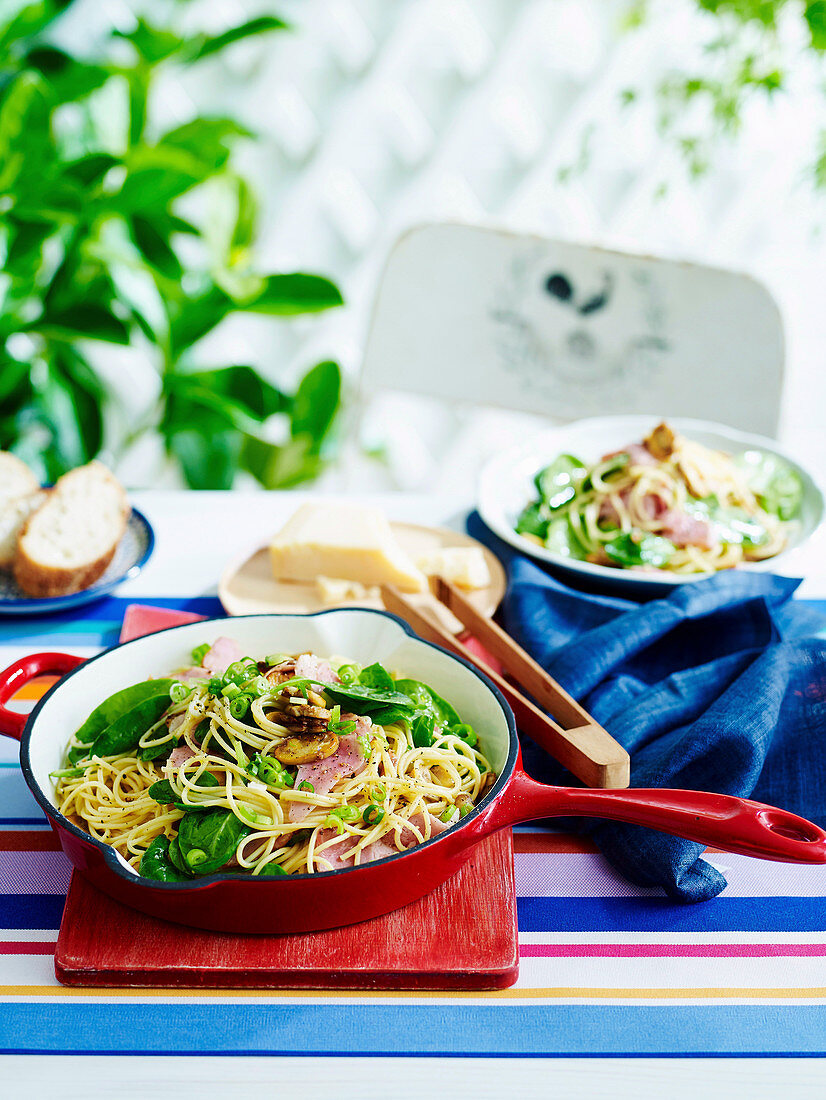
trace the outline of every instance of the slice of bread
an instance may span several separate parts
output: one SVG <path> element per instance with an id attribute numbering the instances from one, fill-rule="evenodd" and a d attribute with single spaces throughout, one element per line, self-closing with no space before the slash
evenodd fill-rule
<path id="1" fill-rule="evenodd" d="M 113 475 L 101 464 L 95 461 L 64 474 L 46 495 L 45 502 L 29 516 L 19 537 L 14 564 L 14 576 L 21 589 L 29 596 L 46 597 L 68 594 L 87 588 L 99 578 L 111 560 L 124 531 L 131 509 L 124 489 Z"/>
<path id="2" fill-rule="evenodd" d="M 40 487 L 38 480 L 25 463 L 12 453 L 0 451 L 0 506 L 11 500 L 36 492 Z"/>
<path id="3" fill-rule="evenodd" d="M 8 501 L 0 501 L 0 569 L 7 570 L 13 566 L 19 535 L 30 514 L 44 502 L 47 494 L 39 490 Z"/>

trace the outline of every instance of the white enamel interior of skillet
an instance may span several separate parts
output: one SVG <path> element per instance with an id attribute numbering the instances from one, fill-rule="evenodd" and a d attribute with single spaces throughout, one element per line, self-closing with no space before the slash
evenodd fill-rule
<path id="1" fill-rule="evenodd" d="M 475 672 L 448 654 L 408 634 L 397 621 L 381 613 L 362 610 L 340 610 L 309 616 L 252 616 L 193 623 L 136 640 L 113 649 L 84 665 L 59 684 L 40 706 L 31 733 L 27 754 L 34 779 L 48 800 L 54 805 L 54 783 L 48 774 L 64 766 L 68 740 L 101 701 L 118 690 L 150 678 L 167 676 L 171 670 L 189 665 L 192 648 L 226 635 L 237 640 L 246 654 L 257 657 L 272 653 L 313 653 L 366 665 L 378 661 L 397 674 L 426 682 L 455 707 L 463 721 L 470 723 L 479 734 L 480 746 L 498 777 L 505 768 L 511 747 L 507 717 L 498 697 Z"/>

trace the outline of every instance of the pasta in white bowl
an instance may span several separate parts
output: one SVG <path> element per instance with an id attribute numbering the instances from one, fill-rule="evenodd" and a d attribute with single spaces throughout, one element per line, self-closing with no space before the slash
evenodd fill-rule
<path id="1" fill-rule="evenodd" d="M 821 522 L 824 498 L 810 476 L 771 441 L 705 422 L 677 419 L 661 424 L 652 416 L 594 418 L 551 430 L 493 459 L 484 469 L 480 482 L 479 511 L 487 525 L 512 546 L 565 572 L 595 578 L 608 587 L 662 589 L 730 568 L 783 568 L 785 554 L 803 543 Z"/>

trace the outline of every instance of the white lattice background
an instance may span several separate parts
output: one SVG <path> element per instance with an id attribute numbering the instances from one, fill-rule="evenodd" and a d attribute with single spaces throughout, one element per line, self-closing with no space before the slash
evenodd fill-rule
<path id="1" fill-rule="evenodd" d="M 654 0 L 642 30 L 620 30 L 626 3 L 590 0 L 195 0 L 185 5 L 185 20 L 218 28 L 264 11 L 284 14 L 295 31 L 240 43 L 194 71 L 172 74 L 157 91 L 156 106 L 172 122 L 186 120 L 193 112 L 236 113 L 261 136 L 238 151 L 265 204 L 259 260 L 267 268 L 318 270 L 340 281 L 348 307 L 320 320 L 280 323 L 262 318 L 232 317 L 204 345 L 204 354 L 214 362 L 257 361 L 280 379 L 324 355 L 335 354 L 352 376 L 358 370 L 368 310 L 383 260 L 397 234 L 414 223 L 445 218 L 492 223 L 616 247 L 704 261 L 751 272 L 767 284 L 781 305 L 787 330 L 789 358 L 781 437 L 816 471 L 826 471 L 826 440 L 820 422 L 826 394 L 822 244 L 819 235 L 826 203 L 808 184 L 818 108 L 817 75 L 800 59 L 785 95 L 748 111 L 737 144 L 721 146 L 706 177 L 690 181 L 672 142 L 659 136 L 650 88 L 673 68 L 695 69 L 711 25 L 692 0 Z M 453 411 L 428 419 L 428 433 L 392 433 L 390 469 L 358 466 L 358 479 L 409 484 L 429 474 L 437 454 L 442 488 L 470 487 L 479 454 L 513 436 L 518 429 L 510 418 Z M 131 4 L 118 0 L 86 0 L 67 33 L 80 38 L 131 21 L 135 9 L 169 10 L 170 0 Z M 156 476 L 142 451 L 129 473 L 135 483 Z M 796 19 L 784 29 L 787 55 L 798 50 Z M 620 93 L 631 86 L 639 91 L 637 105 L 623 108 Z M 408 402 L 404 418 L 414 426 L 423 414 Z"/>

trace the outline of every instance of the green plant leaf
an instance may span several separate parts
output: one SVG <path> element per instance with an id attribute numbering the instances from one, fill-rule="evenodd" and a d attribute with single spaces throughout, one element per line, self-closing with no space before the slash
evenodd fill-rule
<path id="1" fill-rule="evenodd" d="M 239 458 L 240 465 L 254 476 L 267 489 L 282 489 L 291 488 L 316 478 L 323 468 L 324 463 L 311 437 L 305 436 L 291 440 L 282 445 L 273 444 L 254 436 L 249 435 L 244 438 Z"/>
<path id="2" fill-rule="evenodd" d="M 27 326 L 29 331 L 35 331 L 53 339 L 74 340 L 78 338 L 93 339 L 124 345 L 129 344 L 129 331 L 125 323 L 104 306 L 85 301 L 76 303 L 72 308 L 49 310 L 37 321 Z"/>
<path id="3" fill-rule="evenodd" d="M 51 88 L 60 102 L 70 102 L 84 97 L 103 85 L 112 73 L 104 66 L 88 63 L 72 57 L 67 52 L 50 45 L 40 45 L 27 52 L 24 61 L 26 66 L 39 72 Z"/>
<path id="4" fill-rule="evenodd" d="M 237 467 L 242 437 L 237 431 L 214 431 L 207 434 L 195 428 L 175 430 L 168 436 L 167 447 L 180 464 L 188 487 L 194 489 L 231 489 Z"/>
<path id="5" fill-rule="evenodd" d="M 39 185 L 38 173 L 48 174 L 55 159 L 50 124 L 50 103 L 46 87 L 41 77 L 35 73 L 25 72 L 15 78 L 6 91 L 0 104 L 0 149 L 3 153 L 0 163 L 0 193 L 12 193 L 22 179 L 23 173 Z"/>
<path id="6" fill-rule="evenodd" d="M 42 31 L 74 1 L 72 0 L 39 0 L 39 2 L 24 3 L 16 14 L 8 20 L 0 31 L 0 57 L 16 43 L 32 37 Z"/>
<path id="7" fill-rule="evenodd" d="M 284 394 L 265 379 L 252 367 L 243 365 L 226 367 L 208 371 L 189 372 L 175 376 L 176 382 L 188 382 L 193 386 L 208 389 L 213 395 L 226 397 L 236 404 L 248 415 L 262 421 L 272 415 L 285 409 L 287 405 L 287 399 Z"/>
<path id="8" fill-rule="evenodd" d="M 180 37 L 171 31 L 154 27 L 145 20 L 139 17 L 134 28 L 126 32 L 117 29 L 112 32 L 114 36 L 129 41 L 143 60 L 153 65 L 174 55 L 182 49 L 183 43 Z"/>
<path id="9" fill-rule="evenodd" d="M 172 882 L 189 881 L 190 876 L 177 868 L 169 857 L 170 841 L 166 836 L 160 835 L 153 840 L 142 856 L 138 873 L 143 877 L 157 881 Z"/>
<path id="10" fill-rule="evenodd" d="M 246 181 L 239 177 L 236 182 L 237 190 L 237 215 L 230 246 L 233 253 L 237 250 L 245 251 L 251 246 L 255 237 L 257 218 L 257 203 L 255 197 Z"/>
<path id="11" fill-rule="evenodd" d="M 319 447 L 329 431 L 339 407 L 341 394 L 341 374 L 339 365 L 333 361 L 323 361 L 311 369 L 302 380 L 294 397 L 291 412 L 291 434 L 294 439 L 304 436 L 310 437 L 315 447 Z"/>
<path id="12" fill-rule="evenodd" d="M 233 139 L 240 137 L 253 137 L 252 132 L 233 119 L 220 118 L 199 118 L 170 130 L 159 139 L 158 146 L 181 149 L 204 163 L 205 167 L 213 171 L 224 167 L 229 157 Z"/>
<path id="13" fill-rule="evenodd" d="M 107 153 L 93 153 L 73 161 L 67 162 L 62 168 L 62 175 L 68 178 L 74 183 L 87 187 L 100 182 L 109 170 L 120 163 L 119 158 Z"/>
<path id="14" fill-rule="evenodd" d="M 120 210 L 126 213 L 143 211 L 147 209 L 164 210 L 170 202 L 203 181 L 207 172 L 204 162 L 184 149 L 160 145 L 151 147 L 140 147 L 129 154 L 126 161 L 128 172 L 120 191 L 111 201 Z"/>
<path id="15" fill-rule="evenodd" d="M 822 51 L 826 50 L 826 0 L 814 0 L 805 7 L 804 16 L 810 31 L 812 46 L 817 50 Z"/>
<path id="16" fill-rule="evenodd" d="M 133 240 L 148 264 L 166 278 L 177 281 L 181 279 L 183 274 L 182 266 L 169 241 L 168 236 L 161 232 L 159 225 L 163 224 L 163 220 L 152 220 L 139 214 L 135 214 L 128 218 Z"/>
<path id="17" fill-rule="evenodd" d="M 245 38 L 277 30 L 289 29 L 289 25 L 281 19 L 275 16 L 260 16 L 217 35 L 211 36 L 203 35 L 193 41 L 187 51 L 190 59 L 197 60 L 213 55 L 233 43 Z"/>
<path id="18" fill-rule="evenodd" d="M 231 310 L 232 302 L 223 291 L 213 285 L 198 297 L 183 299 L 171 321 L 170 328 L 170 339 L 173 356 L 177 358 L 215 327 Z"/>
<path id="19" fill-rule="evenodd" d="M 334 283 L 321 276 L 302 273 L 271 275 L 264 278 L 261 290 L 250 300 L 236 303 L 235 308 L 249 311 L 282 316 L 289 316 L 322 311 L 343 304 L 343 298 Z"/>

